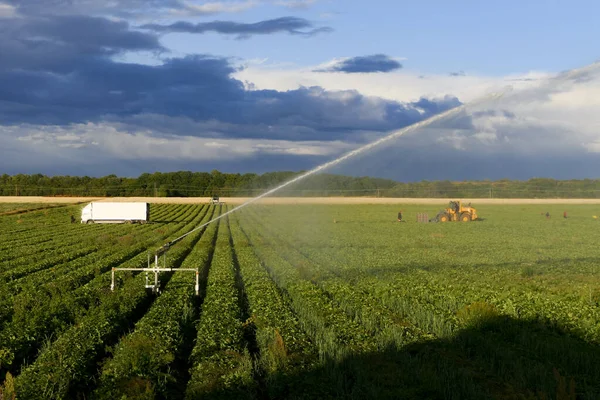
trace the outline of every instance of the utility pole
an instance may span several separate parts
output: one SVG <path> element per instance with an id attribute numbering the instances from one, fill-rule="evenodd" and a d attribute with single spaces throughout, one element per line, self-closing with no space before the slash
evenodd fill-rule
<path id="1" fill-rule="evenodd" d="M 154 182 L 154 197 L 157 197 L 157 189 L 156 182 Z"/>
<path id="2" fill-rule="evenodd" d="M 15 184 L 15 196 L 18 196 L 18 184 Z"/>

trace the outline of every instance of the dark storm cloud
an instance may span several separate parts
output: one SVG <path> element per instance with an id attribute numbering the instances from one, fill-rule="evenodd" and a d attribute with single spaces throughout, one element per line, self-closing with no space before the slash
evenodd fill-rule
<path id="1" fill-rule="evenodd" d="M 426 103 L 423 108 L 423 113 L 419 112 L 415 103 L 399 103 L 394 101 L 367 97 L 356 91 L 329 92 L 320 87 L 302 87 L 298 89 L 282 92 L 271 90 L 254 91 L 246 93 L 247 98 L 252 100 L 249 107 L 245 110 L 243 122 L 251 124 L 267 123 L 284 127 L 304 127 L 315 133 L 302 132 L 302 137 L 309 139 L 350 139 L 353 133 L 361 133 L 365 131 L 390 131 L 417 122 L 434 114 L 460 104 L 456 98 L 452 97 Z M 281 131 L 283 135 L 294 135 Z M 371 115 L 372 111 L 377 111 L 376 115 Z"/>
<path id="2" fill-rule="evenodd" d="M 380 104 L 376 106 L 383 115 L 376 117 L 362 115 L 373 110 L 373 100 L 355 92 L 344 93 L 345 100 L 341 101 L 320 87 L 304 88 L 286 92 L 266 91 L 245 92 L 240 82 L 231 79 L 219 81 L 219 76 L 206 80 L 212 88 L 198 86 L 178 89 L 171 86 L 157 87 L 147 86 L 148 92 L 143 98 L 127 104 L 127 97 L 136 99 L 135 81 L 128 81 L 128 90 L 134 94 L 116 93 L 112 95 L 113 104 L 108 102 L 111 96 L 107 93 L 105 106 L 100 102 L 94 103 L 92 98 L 88 103 L 80 100 L 62 108 L 65 112 L 61 114 L 59 109 L 43 114 L 47 118 L 60 116 L 66 118 L 75 116 L 75 110 L 80 106 L 81 118 L 78 122 L 105 120 L 120 124 L 121 129 L 132 132 L 143 128 L 165 134 L 226 138 L 302 140 L 343 140 L 364 141 L 365 132 L 384 132 L 415 123 L 438 112 L 455 106 L 458 102 L 455 98 L 439 99 L 442 108 L 435 102 L 430 103 L 435 106 L 421 112 L 415 108 L 415 103 L 401 104 L 393 101 L 379 100 Z M 187 60 L 190 64 L 223 61 L 197 58 L 193 60 Z M 170 63 L 157 73 L 171 72 L 176 68 Z M 148 74 L 147 82 L 153 82 L 152 74 Z M 208 89 L 206 96 L 200 94 L 202 89 Z M 69 123 L 53 119 L 51 123 Z M 143 71 L 137 74 L 140 78 L 145 75 Z M 103 87 L 96 87 L 93 91 L 100 91 Z"/>
<path id="3" fill-rule="evenodd" d="M 230 137 L 275 138 L 294 140 L 330 140 L 345 139 L 369 131 L 384 131 L 402 127 L 459 104 L 458 99 L 426 100 L 405 104 L 383 99 L 366 97 L 355 91 L 329 92 L 319 87 L 303 88 L 282 92 L 271 90 L 247 91 L 242 83 L 231 76 L 236 70 L 227 59 L 203 55 L 165 59 L 161 65 L 148 65 L 115 62 L 112 57 L 125 52 L 141 50 L 163 51 L 155 35 L 132 31 L 126 23 L 95 17 L 73 16 L 14 18 L 3 21 L 0 32 L 0 124 L 17 124 L 21 123 L 66 125 L 73 123 L 110 121 L 122 122 L 139 115 L 151 115 L 195 121 L 217 121 L 227 126 L 214 134 Z M 173 126 L 171 133 L 178 134 L 177 126 Z M 205 134 L 201 131 L 193 134 L 200 136 Z"/>
<path id="4" fill-rule="evenodd" d="M 107 115 L 125 116 L 148 112 L 176 116 L 184 115 L 198 120 L 225 117 L 243 101 L 244 90 L 242 83 L 229 78 L 229 74 L 234 70 L 225 59 L 194 56 L 177 59 L 171 59 L 158 66 L 151 66 L 128 63 L 116 63 L 106 59 L 79 60 L 68 73 L 62 74 L 22 70 L 0 71 L 0 84 L 4 89 L 0 94 L 0 101 L 7 103 L 0 110 L 0 118 L 6 122 L 26 122 L 42 124 L 66 124 L 74 122 L 99 121 Z"/>
<path id="5" fill-rule="evenodd" d="M 351 58 L 341 61 L 330 67 L 325 69 L 315 70 L 315 72 L 333 72 L 356 73 L 364 73 L 387 72 L 393 71 L 402 68 L 402 64 L 386 55 L 382 54 L 374 54 L 376 55 L 360 56 Z"/>
<path id="6" fill-rule="evenodd" d="M 81 16 L 56 16 L 52 17 L 5 18 L 0 25 L 0 71 L 18 71 L 27 76 L 33 71 L 38 71 L 42 74 L 48 72 L 67 73 L 75 70 L 82 64 L 128 51 L 148 50 L 153 51 L 163 51 L 156 36 L 151 34 L 131 31 L 127 23 L 112 21 L 104 18 Z M 32 80 L 41 78 L 31 76 Z"/>
<path id="7" fill-rule="evenodd" d="M 4 2 L 14 6 L 20 14 L 44 16 L 53 15 L 68 15 L 79 14 L 88 15 L 92 14 L 97 15 L 112 15 L 122 17 L 133 17 L 150 13 L 156 13 L 167 10 L 183 10 L 186 8 L 184 2 L 177 0 L 112 0 L 109 2 L 94 0 L 4 0 Z"/>
<path id="8" fill-rule="evenodd" d="M 230 21 L 216 21 L 193 24 L 185 21 L 180 21 L 169 25 L 151 24 L 142 25 L 141 28 L 163 33 L 183 32 L 186 33 L 203 34 L 209 32 L 213 32 L 230 35 L 235 35 L 239 38 L 246 38 L 256 35 L 272 34 L 283 32 L 293 35 L 299 35 L 308 37 L 313 36 L 319 33 L 331 32 L 332 28 L 326 27 L 314 28 L 314 25 L 306 19 L 289 16 L 252 23 L 241 23 Z"/>
<path id="9" fill-rule="evenodd" d="M 80 51 L 92 50 L 100 48 L 108 51 L 131 50 L 141 50 L 156 49 L 160 47 L 155 36 L 130 30 L 127 22 L 110 20 L 105 18 L 84 16 L 57 16 L 52 18 L 32 19 L 25 23 L 22 29 L 27 29 L 31 34 L 56 41 L 67 43 Z"/>
<path id="10" fill-rule="evenodd" d="M 430 115 L 439 113 L 458 106 L 461 104 L 456 97 L 449 96 L 440 101 L 438 100 L 431 100 L 426 98 L 422 98 L 418 101 L 412 104 L 416 107 L 420 108 L 426 111 Z"/>

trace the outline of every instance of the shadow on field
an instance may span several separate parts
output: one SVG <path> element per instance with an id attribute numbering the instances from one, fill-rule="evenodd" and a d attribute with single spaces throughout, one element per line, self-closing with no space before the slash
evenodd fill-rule
<path id="1" fill-rule="evenodd" d="M 258 398 L 267 399 L 449 399 L 520 399 L 557 400 L 600 399 L 600 347 L 538 322 L 525 322 L 506 317 L 494 317 L 479 319 L 450 339 L 436 340 L 407 345 L 400 349 L 390 346 L 378 352 L 347 356 L 340 360 L 330 360 L 311 370 L 294 374 L 282 372 L 265 378 L 269 393 L 256 394 L 254 387 L 240 387 L 234 392 L 213 391 L 203 398 L 220 399 Z"/>

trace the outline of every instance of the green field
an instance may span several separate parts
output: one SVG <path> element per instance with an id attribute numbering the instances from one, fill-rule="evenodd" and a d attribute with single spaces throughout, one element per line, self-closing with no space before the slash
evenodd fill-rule
<path id="1" fill-rule="evenodd" d="M 47 209 L 62 206 L 58 204 L 47 203 L 41 204 L 43 203 L 0 203 L 0 215 L 15 214 L 22 213 L 28 211 Z"/>
<path id="2" fill-rule="evenodd" d="M 144 267 L 149 252 L 226 211 L 228 206 L 151 204 L 151 225 L 71 225 L 70 215 L 78 216 L 81 206 L 68 206 L 0 216 L 0 380 L 5 398 L 30 399 L 188 399 L 221 398 L 244 399 L 353 398 L 466 399 L 600 399 L 600 221 L 591 217 L 600 213 L 600 206 L 523 205 L 478 207 L 482 222 L 433 224 L 416 222 L 416 212 L 437 213 L 437 206 L 337 205 L 252 205 L 194 232 L 167 252 L 167 265 L 200 271 L 200 296 L 193 295 L 194 274 L 182 272 L 161 275 L 163 291 L 157 297 L 144 289 L 144 273 L 119 272 L 116 291 L 109 291 L 111 267 Z M 402 209 L 406 223 L 395 222 L 398 210 Z"/>

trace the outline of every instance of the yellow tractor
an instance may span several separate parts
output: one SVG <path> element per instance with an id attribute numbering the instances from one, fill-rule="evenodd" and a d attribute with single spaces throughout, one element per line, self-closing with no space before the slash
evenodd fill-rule
<path id="1" fill-rule="evenodd" d="M 461 201 L 449 201 L 449 207 L 439 212 L 436 217 L 431 220 L 431 222 L 441 222 L 456 221 L 467 222 L 477 220 L 478 218 L 477 212 L 475 208 L 471 207 L 470 202 L 468 206 L 463 206 Z"/>

